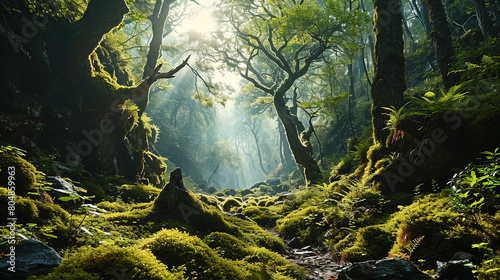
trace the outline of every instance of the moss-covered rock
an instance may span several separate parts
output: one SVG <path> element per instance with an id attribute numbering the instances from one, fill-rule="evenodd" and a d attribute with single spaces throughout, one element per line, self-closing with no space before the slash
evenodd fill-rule
<path id="1" fill-rule="evenodd" d="M 272 213 L 269 209 L 270 208 L 254 206 L 249 206 L 242 209 L 242 213 L 246 216 L 250 218 L 258 224 L 261 225 L 274 225 L 276 221 L 279 217 L 276 213 Z"/>
<path id="2" fill-rule="evenodd" d="M 15 190 L 16 194 L 21 196 L 25 196 L 29 190 L 36 186 L 36 169 L 31 163 L 20 157 L 7 154 L 0 153 L 0 181 L 1 186 L 8 187 L 7 182 L 12 181 L 15 185 Z M 11 176 L 12 180 L 9 180 L 9 176 Z"/>
<path id="3" fill-rule="evenodd" d="M 0 205 L 3 205 L 5 207 L 4 211 L 0 211 L 0 225 L 4 225 L 8 223 L 7 218 L 12 218 L 13 217 L 17 218 L 17 223 L 24 223 L 35 222 L 38 217 L 38 211 L 37 207 L 32 199 L 26 198 L 19 196 L 15 195 L 15 193 L 5 188 L 0 187 Z M 13 206 L 14 216 L 9 216 L 8 206 Z M 8 203 L 12 200 L 9 198 L 14 198 L 14 203 Z"/>
<path id="4" fill-rule="evenodd" d="M 126 185 L 123 185 L 118 188 L 122 201 L 126 203 L 130 203 L 132 202 L 139 203 L 153 201 L 157 197 L 160 192 L 159 189 L 148 185 L 140 184 L 130 184 Z"/>
<path id="5" fill-rule="evenodd" d="M 231 197 L 232 198 L 227 198 L 221 205 L 222 209 L 225 211 L 230 211 L 233 207 L 236 208 L 241 206 L 241 202 L 237 200 L 236 199 Z"/>
<path id="6" fill-rule="evenodd" d="M 217 251 L 222 257 L 234 260 L 239 260 L 245 258 L 248 254 L 247 245 L 242 241 L 236 237 L 227 233 L 221 232 L 213 232 L 206 236 L 203 240 L 209 247 Z"/>
<path id="7" fill-rule="evenodd" d="M 230 262 L 221 257 L 217 254 L 206 244 L 199 238 L 177 230 L 162 230 L 151 237 L 145 240 L 140 244 L 140 248 L 149 250 L 163 263 L 172 267 L 180 267 L 182 266 L 186 268 L 186 276 L 193 278 L 218 280 L 219 279 L 244 279 L 244 274 L 236 267 L 232 266 Z"/>
<path id="8" fill-rule="evenodd" d="M 453 210 L 451 202 L 448 198 L 435 195 L 428 195 L 423 198 L 404 208 L 401 211 L 394 214 L 392 219 L 386 224 L 386 228 L 391 229 L 397 228 L 396 239 L 390 252 L 390 255 L 411 258 L 411 260 L 425 260 L 423 268 L 428 269 L 433 268 L 436 261 L 445 261 L 450 259 L 457 251 L 471 251 L 471 244 L 478 242 L 470 229 L 465 228 L 458 223 L 462 215 Z"/>
<path id="9" fill-rule="evenodd" d="M 374 259 L 382 259 L 386 257 L 392 245 L 391 234 L 381 226 L 369 226 L 357 230 L 356 236 L 353 243 L 350 247 L 343 250 L 341 254 L 349 261 L 354 262 L 364 261 Z"/>
<path id="10" fill-rule="evenodd" d="M 316 227 L 315 225 L 323 219 L 324 213 L 325 212 L 316 206 L 310 206 L 300 209 L 296 210 L 292 212 L 285 217 L 280 219 L 276 221 L 277 227 L 277 231 L 287 237 L 297 237 L 304 244 L 317 244 L 319 240 L 322 236 L 323 232 Z"/>
<path id="11" fill-rule="evenodd" d="M 161 280 L 184 279 L 182 271 L 170 271 L 166 265 L 159 262 L 157 258 L 150 252 L 136 248 L 121 248 L 114 246 L 103 245 L 96 248 L 86 247 L 82 247 L 68 258 L 64 259 L 61 265 L 53 270 L 49 276 L 33 277 L 29 280 L 76 280 L 89 279 L 93 280 L 108 279 L 133 279 L 156 280 Z"/>

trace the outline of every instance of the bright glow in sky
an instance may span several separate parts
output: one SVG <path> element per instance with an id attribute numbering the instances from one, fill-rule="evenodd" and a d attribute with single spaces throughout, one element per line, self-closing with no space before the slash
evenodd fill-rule
<path id="1" fill-rule="evenodd" d="M 217 30 L 217 22 L 213 15 L 212 9 L 208 7 L 204 7 L 199 10 L 193 12 L 193 16 L 183 20 L 181 25 L 177 29 L 179 33 L 188 32 L 196 32 L 205 35 Z"/>

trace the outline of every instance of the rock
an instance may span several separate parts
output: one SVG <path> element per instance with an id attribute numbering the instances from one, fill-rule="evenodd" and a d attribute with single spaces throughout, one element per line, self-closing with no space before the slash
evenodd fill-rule
<path id="1" fill-rule="evenodd" d="M 263 185 L 267 185 L 266 184 L 265 182 L 259 182 L 254 184 L 249 188 L 252 189 L 256 189 Z"/>
<path id="2" fill-rule="evenodd" d="M 60 265 L 61 263 L 61 258 L 56 251 L 35 239 L 30 239 L 22 241 L 13 247 L 15 247 L 15 273 L 8 270 L 12 266 L 8 263 L 10 256 L 5 257 L 0 260 L 0 279 L 25 279 L 29 276 L 34 275 L 40 275 L 49 273 L 51 269 Z M 6 254 L 10 254 L 10 246 L 6 253 Z"/>
<path id="3" fill-rule="evenodd" d="M 301 246 L 303 246 L 301 242 L 298 238 L 295 237 L 293 238 L 288 242 L 288 246 L 293 249 L 299 249 L 303 247 Z"/>
<path id="4" fill-rule="evenodd" d="M 240 195 L 243 196 L 250 195 L 248 194 L 253 194 L 253 191 L 249 189 L 244 189 L 240 191 Z"/>
<path id="5" fill-rule="evenodd" d="M 481 261 L 482 260 L 478 257 L 469 253 L 465 252 L 458 252 L 456 253 L 455 253 L 451 260 L 467 260 L 475 264 L 479 264 Z"/>
<path id="6" fill-rule="evenodd" d="M 419 271 L 411 262 L 402 259 L 392 258 L 377 261 L 373 260 L 369 261 L 355 263 L 342 269 L 339 274 L 337 279 L 340 280 L 427 280 L 431 277 Z"/>
<path id="7" fill-rule="evenodd" d="M 469 263 L 471 263 L 467 260 L 454 260 L 447 262 L 443 262 L 437 261 L 437 273 L 439 277 L 438 279 L 443 280 L 464 280 L 475 279 L 474 275 L 472 272 L 472 268 L 464 266 Z"/>
<path id="8" fill-rule="evenodd" d="M 236 194 L 236 190 L 229 188 L 231 189 L 228 189 L 224 190 L 224 194 L 227 196 L 235 196 Z"/>
<path id="9" fill-rule="evenodd" d="M 266 179 L 266 184 L 271 185 L 279 185 L 281 183 L 280 179 L 268 179 L 267 181 Z"/>
<path id="10" fill-rule="evenodd" d="M 472 272 L 472 268 L 465 266 L 465 264 L 473 263 L 474 264 L 478 264 L 482 261 L 478 257 L 468 253 L 464 252 L 456 252 L 452 258 L 449 262 L 437 262 L 437 273 L 440 280 L 464 280 L 475 279 L 474 275 Z"/>

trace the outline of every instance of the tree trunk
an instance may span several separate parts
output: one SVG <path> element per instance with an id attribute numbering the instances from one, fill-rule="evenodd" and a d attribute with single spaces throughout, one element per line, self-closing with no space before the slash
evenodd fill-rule
<path id="1" fill-rule="evenodd" d="M 352 120 L 351 105 L 351 100 L 355 99 L 355 89 L 354 87 L 355 79 L 353 71 L 352 61 L 351 59 L 351 63 L 348 66 L 349 87 L 348 102 L 348 118 L 351 131 L 351 137 L 354 138 L 355 136 Z"/>
<path id="2" fill-rule="evenodd" d="M 388 118 L 383 114 L 387 112 L 381 107 L 390 107 L 401 108 L 403 101 L 403 92 L 406 88 L 404 74 L 405 70 L 404 47 L 402 25 L 402 16 L 398 1 L 396 7 L 394 2 L 387 0 L 374 0 L 374 28 L 375 40 L 374 63 L 374 77 L 371 92 L 373 102 L 371 111 L 372 115 L 373 134 L 375 143 L 382 143 L 384 146 L 390 131 L 384 129 Z"/>
<path id="3" fill-rule="evenodd" d="M 282 122 L 278 119 L 278 124 L 280 143 L 281 150 L 280 154 L 282 154 L 282 164 L 286 172 L 289 173 L 296 169 L 296 165 L 294 161 L 293 160 L 289 145 L 288 144 L 286 137 L 284 128 Z"/>
<path id="4" fill-rule="evenodd" d="M 477 17 L 479 26 L 484 37 L 485 41 L 489 41 L 489 37 L 497 37 L 496 31 L 491 21 L 489 14 L 488 14 L 484 0 L 474 0 L 473 2 Z"/>
<path id="5" fill-rule="evenodd" d="M 436 59 L 440 70 L 444 85 L 447 90 L 459 82 L 459 75 L 456 73 L 450 73 L 450 65 L 453 61 L 454 51 L 452 44 L 451 33 L 447 20 L 447 17 L 441 0 L 427 0 L 426 3 L 427 8 L 432 31 L 431 32 L 431 37 Z"/>
<path id="6" fill-rule="evenodd" d="M 265 175 L 269 174 L 269 170 L 268 172 L 264 167 L 262 158 L 261 151 L 258 138 L 257 135 L 258 129 L 256 132 L 255 128 L 252 128 L 252 126 L 250 130 L 251 130 L 253 137 L 254 135 L 254 140 L 255 142 L 258 155 L 259 160 L 259 164 L 262 171 Z"/>
<path id="7" fill-rule="evenodd" d="M 304 168 L 304 172 L 306 183 L 307 185 L 319 183 L 322 177 L 320 169 L 317 163 L 312 156 L 310 140 L 306 132 L 302 131 L 300 136 L 295 121 L 296 116 L 291 115 L 289 110 L 284 101 L 284 94 L 293 84 L 293 79 L 287 78 L 282 83 L 274 96 L 274 105 L 280 119 L 284 127 L 290 149 L 295 159 L 296 163 Z"/>

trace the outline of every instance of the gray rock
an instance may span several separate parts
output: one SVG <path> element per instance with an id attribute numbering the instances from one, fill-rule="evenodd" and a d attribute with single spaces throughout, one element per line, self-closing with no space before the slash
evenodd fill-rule
<path id="1" fill-rule="evenodd" d="M 56 251 L 35 239 L 29 239 L 22 241 L 15 246 L 15 272 L 8 271 L 12 264 L 9 264 L 10 255 L 1 259 L 0 260 L 0 279 L 10 280 L 11 279 L 25 279 L 29 276 L 46 274 L 50 272 L 52 268 L 59 266 L 61 263 L 61 258 Z M 10 254 L 10 246 L 6 253 L 6 254 Z"/>
<path id="2" fill-rule="evenodd" d="M 431 277 L 419 271 L 411 262 L 402 259 L 392 258 L 391 259 L 387 259 L 375 261 L 376 260 L 355 263 L 340 270 L 337 280 L 427 280 Z"/>

